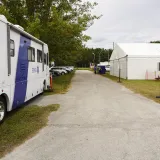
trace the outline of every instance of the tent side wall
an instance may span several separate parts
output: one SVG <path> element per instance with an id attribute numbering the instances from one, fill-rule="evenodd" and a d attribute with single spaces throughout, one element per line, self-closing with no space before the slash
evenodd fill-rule
<path id="1" fill-rule="evenodd" d="M 128 75 L 127 74 L 127 56 L 125 52 L 120 48 L 118 44 L 115 47 L 110 60 L 110 74 L 114 76 L 119 77 L 119 66 L 121 70 L 121 78 L 127 79 Z"/>
<path id="2" fill-rule="evenodd" d="M 160 57 L 128 57 L 128 79 L 142 80 L 149 79 L 154 79 L 160 75 L 159 69 L 158 69 L 160 61 Z"/>
<path id="3" fill-rule="evenodd" d="M 127 56 L 125 57 L 124 57 L 118 60 L 114 60 L 110 62 L 111 69 L 110 74 L 114 76 L 119 77 L 119 73 L 120 75 L 120 77 L 124 79 L 127 79 L 128 78 L 127 71 L 127 58 L 128 60 Z"/>
<path id="4" fill-rule="evenodd" d="M 118 60 L 114 60 L 110 62 L 110 75 L 118 77 L 119 73 L 118 68 Z"/>
<path id="5" fill-rule="evenodd" d="M 120 77 L 124 79 L 128 79 L 128 68 L 127 70 L 128 66 L 128 57 L 127 56 L 119 60 L 120 64 Z"/>

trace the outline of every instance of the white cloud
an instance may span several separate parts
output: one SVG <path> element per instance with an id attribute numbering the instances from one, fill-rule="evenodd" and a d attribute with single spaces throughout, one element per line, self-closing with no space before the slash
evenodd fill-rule
<path id="1" fill-rule="evenodd" d="M 96 20 L 93 26 L 90 27 L 86 32 L 86 34 L 92 37 L 92 40 L 91 40 L 87 42 L 87 46 L 92 47 L 103 47 L 108 48 L 112 47 L 112 42 L 147 42 L 153 40 L 159 40 L 160 38 L 160 33 L 159 29 L 160 27 L 160 23 L 159 19 L 160 11 L 159 7 L 160 5 L 160 1 L 158 0 L 96 0 L 99 4 L 95 9 L 93 13 L 99 15 L 103 14 L 103 16 L 100 20 Z"/>

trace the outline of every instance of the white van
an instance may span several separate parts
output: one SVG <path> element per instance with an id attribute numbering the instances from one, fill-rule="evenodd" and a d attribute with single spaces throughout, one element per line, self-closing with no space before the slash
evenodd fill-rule
<path id="1" fill-rule="evenodd" d="M 48 45 L 24 31 L 24 29 L 20 26 L 9 23 L 6 18 L 2 15 L 0 15 L 0 73 L 0 123 L 4 120 L 6 113 L 18 107 L 24 103 L 37 95 L 41 93 L 50 85 L 49 74 L 49 60 Z"/>

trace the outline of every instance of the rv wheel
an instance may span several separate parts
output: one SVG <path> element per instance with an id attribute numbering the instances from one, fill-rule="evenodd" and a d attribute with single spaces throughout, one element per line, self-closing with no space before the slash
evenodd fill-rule
<path id="1" fill-rule="evenodd" d="M 4 120 L 6 115 L 6 105 L 4 100 L 1 96 L 0 98 L 0 122 L 1 124 Z"/>

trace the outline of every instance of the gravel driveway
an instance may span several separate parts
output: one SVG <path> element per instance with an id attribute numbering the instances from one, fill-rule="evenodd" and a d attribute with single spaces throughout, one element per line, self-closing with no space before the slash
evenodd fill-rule
<path id="1" fill-rule="evenodd" d="M 72 82 L 72 86 L 70 90 L 67 94 L 42 97 L 34 101 L 34 104 L 43 105 L 58 103 L 62 105 L 58 112 L 52 113 L 50 117 L 48 126 L 43 129 L 34 137 L 15 149 L 12 153 L 9 154 L 3 159 L 8 160 L 160 160 L 160 105 L 139 95 L 134 93 L 120 85 L 105 78 L 99 75 L 95 75 L 89 71 L 77 71 L 75 76 Z"/>

